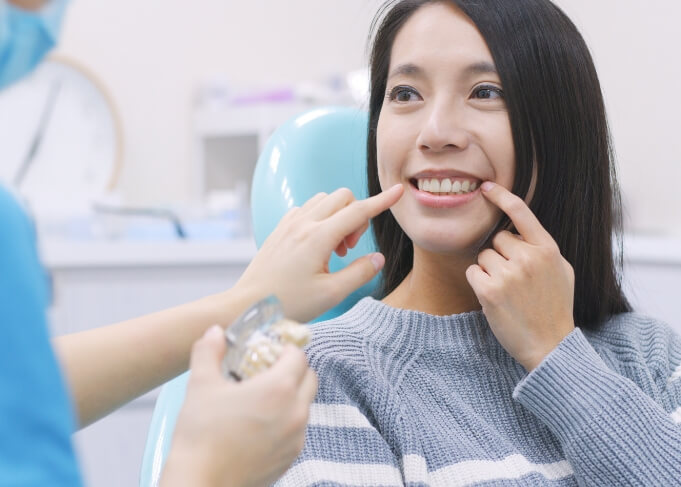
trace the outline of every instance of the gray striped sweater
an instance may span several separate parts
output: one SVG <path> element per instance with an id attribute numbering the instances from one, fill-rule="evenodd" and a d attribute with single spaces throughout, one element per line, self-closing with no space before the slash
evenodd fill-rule
<path id="1" fill-rule="evenodd" d="M 681 485 L 681 339 L 665 324 L 632 312 L 612 317 L 597 332 L 576 329 L 530 374 L 505 351 L 493 335 L 481 311 L 441 317 L 393 308 L 368 297 L 337 319 L 313 325 L 313 339 L 306 352 L 320 379 L 319 393 L 311 408 L 304 451 L 276 486 L 462 486 L 533 485 L 654 486 Z"/>

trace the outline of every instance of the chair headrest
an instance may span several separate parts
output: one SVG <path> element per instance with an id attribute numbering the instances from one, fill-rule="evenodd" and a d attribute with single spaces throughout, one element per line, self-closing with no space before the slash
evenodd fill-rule
<path id="1" fill-rule="evenodd" d="M 271 135 L 258 160 L 255 170 L 251 192 L 252 220 L 256 243 L 259 248 L 286 212 L 295 206 L 302 206 L 306 201 L 319 192 L 330 193 L 341 187 L 350 188 L 357 199 L 367 198 L 366 154 L 368 117 L 365 112 L 345 107 L 326 107 L 312 110 L 294 117 L 283 124 Z M 375 251 L 376 247 L 370 229 L 364 234 L 355 248 L 342 258 L 332 254 L 328 268 L 333 272 L 341 269 L 363 255 Z M 378 284 L 378 276 L 369 283 L 356 291 L 340 304 L 315 320 L 319 321 L 340 315 L 349 309 L 360 299 L 371 294 Z"/>

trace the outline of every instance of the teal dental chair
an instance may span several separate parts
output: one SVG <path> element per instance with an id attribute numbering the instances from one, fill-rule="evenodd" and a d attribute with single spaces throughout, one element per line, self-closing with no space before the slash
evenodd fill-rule
<path id="1" fill-rule="evenodd" d="M 253 227 L 258 248 L 290 208 L 300 205 L 319 192 L 329 193 L 341 187 L 349 187 L 357 199 L 366 198 L 366 134 L 368 118 L 366 113 L 350 108 L 329 107 L 312 110 L 292 118 L 277 129 L 270 138 L 257 162 L 252 185 L 251 199 Z M 158 486 L 163 465 L 169 452 L 174 427 L 184 399 L 189 371 L 165 384 L 157 400 L 149 431 L 141 470 L 140 487 Z M 376 249 L 369 229 L 362 237 L 356 247 L 343 258 L 333 255 L 329 263 L 331 273 L 339 270 L 358 258 Z M 372 293 L 379 280 L 375 279 L 352 294 L 340 304 L 315 320 L 320 321 L 338 316 L 353 306 L 359 299 Z"/>

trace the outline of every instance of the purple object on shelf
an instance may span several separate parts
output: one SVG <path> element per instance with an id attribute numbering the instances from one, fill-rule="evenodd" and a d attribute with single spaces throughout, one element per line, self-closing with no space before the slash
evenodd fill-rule
<path id="1" fill-rule="evenodd" d="M 258 92 L 237 96 L 232 99 L 232 105 L 244 105 L 262 103 L 284 102 L 293 101 L 297 98 L 294 89 L 290 88 L 285 88 L 281 89 Z"/>

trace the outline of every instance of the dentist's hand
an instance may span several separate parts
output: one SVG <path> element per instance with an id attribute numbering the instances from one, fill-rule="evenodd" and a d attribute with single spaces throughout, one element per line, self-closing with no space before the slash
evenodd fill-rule
<path id="1" fill-rule="evenodd" d="M 278 361 L 268 370 L 244 382 L 234 383 L 227 381 L 221 374 L 220 367 L 226 348 L 223 331 L 218 327 L 213 327 L 192 347 L 191 372 L 186 397 L 176 426 L 171 449 L 161 480 L 161 487 L 187 486 L 208 487 L 237 486 L 244 487 L 270 485 L 284 473 L 299 454 L 304 444 L 304 436 L 310 405 L 316 395 L 317 383 L 316 375 L 309 369 L 303 352 L 294 347 L 287 348 Z"/>
<path id="2" fill-rule="evenodd" d="M 350 190 L 343 188 L 329 194 L 320 193 L 312 198 L 301 207 L 290 210 L 268 238 L 239 281 L 236 286 L 255 301 L 273 293 L 283 302 L 286 317 L 302 322 L 306 322 L 338 304 L 352 292 L 371 280 L 383 267 L 385 260 L 382 254 L 375 253 L 359 258 L 347 267 L 335 273 L 329 273 L 328 264 L 332 251 L 343 257 L 349 248 L 353 248 L 368 226 L 369 220 L 394 205 L 404 192 L 401 184 L 365 200 L 356 200 Z"/>
<path id="3" fill-rule="evenodd" d="M 488 183 L 484 183 L 482 193 L 486 199 L 498 207 L 509 216 L 520 235 L 515 235 L 507 231 L 501 231 L 493 239 L 493 248 L 482 251 L 478 257 L 478 265 L 471 265 L 466 272 L 467 279 L 476 294 L 492 330 L 499 342 L 526 370 L 531 371 L 574 329 L 573 309 L 575 276 L 573 268 L 561 254 L 557 244 L 522 199 L 497 184 L 485 191 Z"/>

